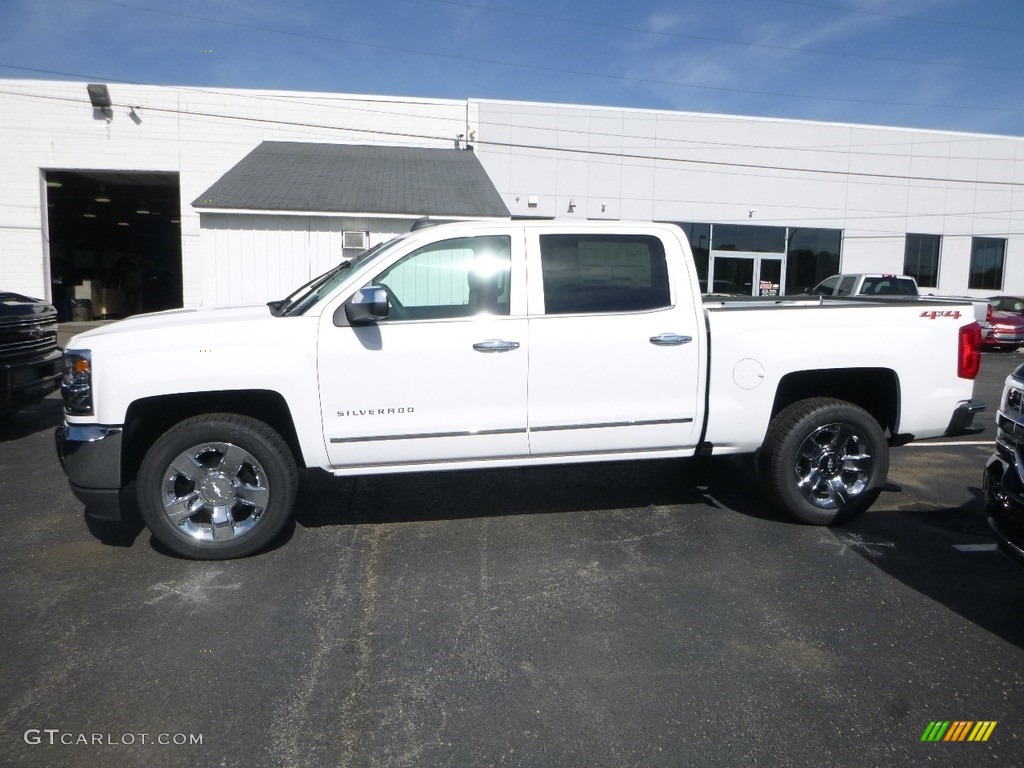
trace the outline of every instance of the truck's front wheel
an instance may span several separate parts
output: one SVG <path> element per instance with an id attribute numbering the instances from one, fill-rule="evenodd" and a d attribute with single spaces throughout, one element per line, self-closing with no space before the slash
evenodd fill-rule
<path id="1" fill-rule="evenodd" d="M 138 503 L 141 516 L 154 536 L 173 552 L 193 559 L 226 559 L 248 555 L 266 546 L 290 518 L 298 481 L 293 456 L 282 438 L 265 423 L 235 414 L 207 414 L 185 420 L 170 429 L 153 444 L 142 463 L 137 480 Z"/>
<path id="2" fill-rule="evenodd" d="M 795 403 L 782 410 L 771 422 L 763 448 L 763 469 L 768 487 L 780 503 L 799 520 L 816 525 L 831 525 L 849 521 L 866 511 L 879 495 L 886 480 L 888 469 L 888 445 L 879 423 L 863 409 L 848 402 L 830 398 L 812 398 Z"/>

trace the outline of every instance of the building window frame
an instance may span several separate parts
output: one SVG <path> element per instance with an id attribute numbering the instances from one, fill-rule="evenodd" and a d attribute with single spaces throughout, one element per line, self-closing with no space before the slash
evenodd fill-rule
<path id="1" fill-rule="evenodd" d="M 942 237 L 937 235 L 918 233 L 906 233 L 903 273 L 914 278 L 920 288 L 938 288 L 939 272 L 941 261 L 941 247 Z"/>
<path id="2" fill-rule="evenodd" d="M 787 263 L 785 279 L 785 294 L 792 295 L 808 291 L 827 277 L 841 272 L 845 234 L 843 229 L 803 227 L 789 227 L 787 235 Z"/>
<path id="3" fill-rule="evenodd" d="M 1003 286 L 1006 257 L 1006 239 L 990 237 L 972 237 L 968 282 L 968 289 L 973 290 L 980 290 L 1001 291 Z"/>

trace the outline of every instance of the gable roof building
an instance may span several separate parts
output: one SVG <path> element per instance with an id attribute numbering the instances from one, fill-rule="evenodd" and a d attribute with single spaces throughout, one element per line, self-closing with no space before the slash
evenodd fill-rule
<path id="1" fill-rule="evenodd" d="M 264 141 L 191 204 L 200 211 L 253 211 L 322 214 L 375 215 L 448 218 L 507 217 L 511 214 L 473 151 L 454 149 Z"/>

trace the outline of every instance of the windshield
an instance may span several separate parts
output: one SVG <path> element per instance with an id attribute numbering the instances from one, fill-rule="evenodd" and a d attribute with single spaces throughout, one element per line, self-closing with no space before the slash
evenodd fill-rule
<path id="1" fill-rule="evenodd" d="M 283 299 L 267 303 L 275 316 L 287 316 L 300 315 L 316 304 L 324 297 L 331 293 L 338 286 L 349 269 L 382 251 L 403 238 L 405 236 L 399 236 L 369 249 L 352 258 L 344 260 L 332 269 L 301 286 Z"/>

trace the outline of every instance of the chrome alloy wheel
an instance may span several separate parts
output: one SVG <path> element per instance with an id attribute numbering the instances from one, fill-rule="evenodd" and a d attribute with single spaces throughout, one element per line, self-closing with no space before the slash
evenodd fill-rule
<path id="1" fill-rule="evenodd" d="M 803 442 L 798 450 L 795 471 L 798 491 L 810 504 L 823 509 L 837 509 L 845 505 L 868 487 L 873 467 L 873 460 L 866 438 L 856 433 L 848 423 L 825 424 L 810 434 Z"/>
<path id="2" fill-rule="evenodd" d="M 269 501 L 270 491 L 265 470 L 250 453 L 232 443 L 222 442 L 205 442 L 183 451 L 171 462 L 164 473 L 161 491 L 163 510 L 169 522 L 182 532 L 198 540 L 222 542 L 240 537 L 257 525 Z"/>

